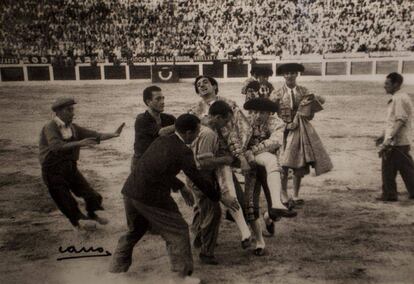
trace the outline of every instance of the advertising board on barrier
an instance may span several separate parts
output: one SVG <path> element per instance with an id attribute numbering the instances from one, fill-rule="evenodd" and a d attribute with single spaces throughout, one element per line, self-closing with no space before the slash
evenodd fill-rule
<path id="1" fill-rule="evenodd" d="M 152 82 L 155 83 L 170 83 L 177 82 L 179 81 L 179 77 L 177 72 L 174 66 L 165 66 L 153 65 L 151 69 L 152 77 Z"/>
<path id="2" fill-rule="evenodd" d="M 62 62 L 66 62 L 70 61 L 74 64 L 85 63 L 91 63 L 93 62 L 102 63 L 106 62 L 106 59 L 97 59 L 96 57 L 84 56 L 71 57 L 67 56 L 62 56 L 58 57 L 54 56 L 25 56 L 20 59 L 11 57 L 0 57 L 0 64 L 54 64 Z"/>
<path id="3" fill-rule="evenodd" d="M 194 62 L 199 62 L 212 61 L 216 60 L 216 56 L 194 56 L 193 59 Z"/>
<path id="4" fill-rule="evenodd" d="M 394 52 L 386 51 L 380 51 L 378 52 L 373 52 L 369 53 L 369 57 L 375 58 L 388 57 L 408 57 L 413 55 L 413 52 L 405 51 L 392 51 Z"/>
<path id="5" fill-rule="evenodd" d="M 339 59 L 356 58 L 364 58 L 368 57 L 368 54 L 364 52 L 354 52 L 352 53 L 327 53 L 323 55 L 323 58 L 328 59 Z"/>
<path id="6" fill-rule="evenodd" d="M 292 61 L 299 61 L 312 59 L 313 60 L 322 59 L 323 57 L 322 55 L 318 54 L 306 54 L 302 55 L 283 55 L 281 58 L 281 60 Z"/>
<path id="7" fill-rule="evenodd" d="M 0 64 L 19 64 L 20 62 L 20 60 L 16 58 L 0 57 Z"/>

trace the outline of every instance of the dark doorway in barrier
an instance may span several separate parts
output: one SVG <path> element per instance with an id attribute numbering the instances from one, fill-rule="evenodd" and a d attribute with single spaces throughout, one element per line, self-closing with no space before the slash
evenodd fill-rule
<path id="1" fill-rule="evenodd" d="M 130 65 L 130 79 L 151 79 L 151 66 L 140 66 Z"/>
<path id="2" fill-rule="evenodd" d="M 3 67 L 0 69 L 1 75 L 1 80 L 5 82 L 10 81 L 24 81 L 23 67 Z"/>
<path id="3" fill-rule="evenodd" d="M 125 66 L 104 66 L 105 79 L 126 79 L 126 70 Z"/>
<path id="4" fill-rule="evenodd" d="M 204 75 L 216 78 L 222 78 L 224 77 L 223 64 L 224 63 L 219 62 L 215 62 L 212 64 L 203 64 L 203 73 Z"/>
<path id="5" fill-rule="evenodd" d="M 47 66 L 38 66 L 40 67 L 34 66 L 28 66 L 27 68 L 28 76 L 28 80 L 31 81 L 48 81 L 50 80 L 49 67 Z"/>
<path id="6" fill-rule="evenodd" d="M 249 77 L 248 70 L 248 65 L 246 64 L 241 64 L 237 62 L 229 62 L 227 65 L 227 74 L 229 78 L 245 77 Z"/>
<path id="7" fill-rule="evenodd" d="M 196 78 L 199 74 L 199 69 L 198 65 L 175 65 L 177 71 L 179 76 L 179 78 Z"/>
<path id="8" fill-rule="evenodd" d="M 79 70 L 80 80 L 100 80 L 101 78 L 100 66 L 79 66 Z"/>
<path id="9" fill-rule="evenodd" d="M 54 66 L 53 69 L 54 80 L 76 80 L 75 67 L 63 67 L 65 66 L 60 67 Z"/>

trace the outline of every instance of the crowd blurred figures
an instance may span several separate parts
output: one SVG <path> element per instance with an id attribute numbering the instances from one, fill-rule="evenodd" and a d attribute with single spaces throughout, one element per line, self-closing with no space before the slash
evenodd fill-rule
<path id="1" fill-rule="evenodd" d="M 414 6 L 411 1 L 401 0 L 223 0 L 180 0 L 160 1 L 138 0 L 100 0 L 12 1 L 2 1 L 0 13 L 0 57 L 8 56 L 21 57 L 30 55 L 63 57 L 92 56 L 99 58 L 110 57 L 115 59 L 154 55 L 175 56 L 181 55 L 196 56 L 240 56 L 322 54 L 330 52 L 405 51 L 414 49 Z"/>

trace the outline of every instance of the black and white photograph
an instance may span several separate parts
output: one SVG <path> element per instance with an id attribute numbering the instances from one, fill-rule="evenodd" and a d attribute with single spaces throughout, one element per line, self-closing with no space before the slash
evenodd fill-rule
<path id="1" fill-rule="evenodd" d="M 414 0 L 0 0 L 0 283 L 11 284 L 153 283 L 168 284 L 225 283 L 352 284 L 357 283 L 414 284 L 414 162 L 412 158 L 414 98 Z"/>

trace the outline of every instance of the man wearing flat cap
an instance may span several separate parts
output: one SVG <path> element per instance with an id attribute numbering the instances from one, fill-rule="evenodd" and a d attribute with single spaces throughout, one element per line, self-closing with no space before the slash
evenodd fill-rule
<path id="1" fill-rule="evenodd" d="M 279 89 L 272 92 L 271 99 L 279 104 L 278 116 L 286 123 L 286 128 L 284 134 L 284 157 L 289 157 L 289 155 L 297 156 L 298 150 L 288 146 L 289 142 L 287 140 L 290 132 L 299 131 L 299 126 L 298 121 L 299 115 L 303 117 L 298 110 L 303 102 L 315 100 L 317 103 L 324 104 L 324 99 L 319 96 L 315 96 L 309 92 L 307 88 L 297 85 L 296 81 L 299 72 L 303 73 L 305 69 L 303 65 L 296 63 L 290 63 L 279 65 L 276 71 L 278 75 L 282 75 L 285 80 L 285 84 Z M 288 172 L 289 169 L 293 169 L 293 186 L 294 190 L 293 195 L 293 204 L 300 205 L 304 203 L 303 199 L 299 199 L 299 192 L 302 179 L 304 175 L 309 173 L 309 164 L 302 166 L 295 167 L 284 164 L 284 158 L 281 159 L 281 163 L 285 172 L 282 176 L 282 197 L 286 203 L 289 200 L 287 192 Z M 313 117 L 313 113 L 305 118 L 310 121 Z"/>
<path id="2" fill-rule="evenodd" d="M 79 126 L 73 123 L 75 99 L 69 98 L 57 98 L 51 107 L 56 116 L 44 126 L 40 134 L 39 147 L 39 158 L 42 169 L 42 176 L 52 198 L 60 210 L 69 220 L 76 230 L 94 227 L 96 222 L 103 225 L 109 222 L 105 219 L 99 216 L 94 212 L 98 210 L 103 210 L 102 203 L 102 196 L 92 188 L 77 168 L 77 163 L 81 147 L 97 145 L 101 141 L 120 136 L 124 123 L 113 133 L 99 133 Z M 85 200 L 87 215 L 81 212 L 76 201 L 71 192 L 77 196 Z"/>

